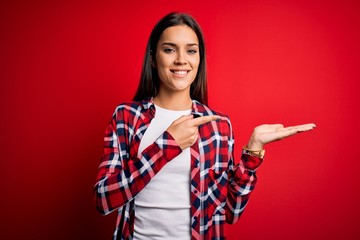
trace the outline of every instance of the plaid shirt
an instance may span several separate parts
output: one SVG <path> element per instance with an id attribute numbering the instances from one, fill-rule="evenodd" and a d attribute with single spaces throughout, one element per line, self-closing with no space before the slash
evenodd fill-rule
<path id="1" fill-rule="evenodd" d="M 193 100 L 192 113 L 202 116 L 211 115 L 218 115 L 222 117 L 218 120 L 209 122 L 199 126 L 199 139 L 191 148 L 191 179 L 190 183 L 191 217 L 191 233 L 192 239 L 208 239 L 217 240 L 224 239 L 224 223 L 235 223 L 243 211 L 248 201 L 250 193 L 254 188 L 256 181 L 255 171 L 261 163 L 261 159 L 243 153 L 239 164 L 234 165 L 233 154 L 234 140 L 230 121 L 228 117 L 220 113 L 213 111 L 203 104 Z M 155 109 L 152 99 L 139 102 L 126 103 L 118 106 L 106 130 L 104 140 L 104 152 L 102 156 L 94 189 L 94 195 L 98 211 L 104 214 L 108 214 L 114 210 L 118 211 L 117 221 L 113 239 L 132 239 L 134 230 L 134 198 L 151 180 L 162 168 L 166 163 L 170 161 L 182 151 L 172 136 L 166 131 L 152 144 L 142 152 L 138 154 L 138 148 L 141 140 L 148 126 L 155 115 Z"/>

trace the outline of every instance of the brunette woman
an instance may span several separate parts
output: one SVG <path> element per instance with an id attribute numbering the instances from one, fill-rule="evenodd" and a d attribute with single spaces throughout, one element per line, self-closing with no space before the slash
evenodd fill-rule
<path id="1" fill-rule="evenodd" d="M 207 98 L 205 50 L 203 35 L 198 24 L 190 15 L 178 13 L 171 13 L 160 20 L 152 31 L 147 45 L 140 82 L 134 100 L 118 106 L 106 130 L 105 137 L 104 153 L 102 157 L 95 187 L 95 197 L 98 210 L 105 215 L 115 210 L 118 214 L 114 239 L 224 239 L 224 223 L 236 223 L 243 211 L 256 182 L 256 172 L 264 157 L 264 145 L 313 128 L 315 124 L 307 124 L 285 128 L 282 124 L 264 125 L 256 127 L 248 142 L 243 149 L 239 163 L 235 163 L 233 154 L 234 142 L 231 124 L 228 116 L 207 107 Z"/>

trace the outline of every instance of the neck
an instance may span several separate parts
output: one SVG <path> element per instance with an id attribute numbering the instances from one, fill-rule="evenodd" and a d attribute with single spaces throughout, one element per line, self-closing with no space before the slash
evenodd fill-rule
<path id="1" fill-rule="evenodd" d="M 153 99 L 154 103 L 160 107 L 163 108 L 170 110 L 187 110 L 192 108 L 192 99 L 191 99 L 189 94 L 187 92 L 186 94 L 182 93 L 174 93 L 168 94 L 160 91 L 158 95 Z"/>

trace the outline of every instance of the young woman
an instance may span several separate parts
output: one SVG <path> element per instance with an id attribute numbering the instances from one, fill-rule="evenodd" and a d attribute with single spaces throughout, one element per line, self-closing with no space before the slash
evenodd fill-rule
<path id="1" fill-rule="evenodd" d="M 224 224 L 236 222 L 243 211 L 256 182 L 256 171 L 264 157 L 263 145 L 314 128 L 315 124 L 307 124 L 285 128 L 280 124 L 257 126 L 244 149 L 239 163 L 235 164 L 233 157 L 233 146 L 234 142 L 230 120 L 227 116 L 206 107 L 207 100 L 205 49 L 203 36 L 199 26 L 191 16 L 178 13 L 171 13 L 160 20 L 151 33 L 146 50 L 140 82 L 133 101 L 118 106 L 106 130 L 105 137 L 104 153 L 102 157 L 95 187 L 95 197 L 98 210 L 105 215 L 117 209 L 118 215 L 114 239 L 224 239 Z"/>

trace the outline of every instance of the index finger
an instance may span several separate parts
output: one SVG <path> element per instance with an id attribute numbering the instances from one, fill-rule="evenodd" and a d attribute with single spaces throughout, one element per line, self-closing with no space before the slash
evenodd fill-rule
<path id="1" fill-rule="evenodd" d="M 194 126 L 199 126 L 208 122 L 218 120 L 216 119 L 220 119 L 220 116 L 216 115 L 211 115 L 213 116 L 204 116 L 200 117 L 190 120 Z"/>
<path id="2" fill-rule="evenodd" d="M 311 123 L 307 124 L 305 124 L 293 126 L 287 127 L 285 129 L 293 130 L 294 129 L 300 132 L 303 131 L 308 131 L 313 129 L 317 126 L 315 124 Z"/>

